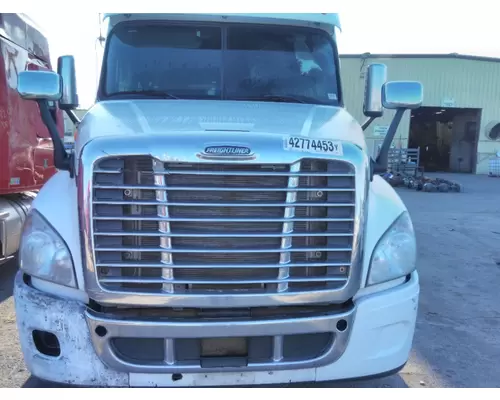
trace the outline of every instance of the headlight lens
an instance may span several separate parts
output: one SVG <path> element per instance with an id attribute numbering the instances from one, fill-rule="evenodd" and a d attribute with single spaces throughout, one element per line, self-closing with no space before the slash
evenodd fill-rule
<path id="1" fill-rule="evenodd" d="M 32 210 L 28 216 L 25 223 L 20 245 L 19 256 L 20 266 L 21 270 L 35 277 L 70 287 L 76 287 L 73 262 L 71 255 L 67 246 L 63 240 L 50 224 L 36 210 Z"/>
<path id="2" fill-rule="evenodd" d="M 376 246 L 372 256 L 367 284 L 371 285 L 388 281 L 406 276 L 416 268 L 416 255 L 417 253 L 415 236 L 413 226 L 408 212 L 404 212 L 398 218 L 384 234 Z"/>

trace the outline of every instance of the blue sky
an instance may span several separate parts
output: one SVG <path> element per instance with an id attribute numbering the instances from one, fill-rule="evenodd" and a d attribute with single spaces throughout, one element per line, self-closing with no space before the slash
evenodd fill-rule
<path id="1" fill-rule="evenodd" d="M 493 2 L 489 3 L 483 0 L 474 0 L 475 7 L 450 6 L 444 2 L 421 0 L 417 2 L 400 2 L 394 6 L 377 1 L 371 6 L 352 0 L 348 2 L 339 2 L 344 10 L 340 14 L 343 31 L 339 36 L 338 43 L 340 53 L 456 53 L 500 57 L 500 35 L 498 31 L 498 16 Z M 76 15 L 65 10 L 69 7 L 63 7 L 57 12 L 32 12 L 28 13 L 43 28 L 49 39 L 52 60 L 55 66 L 58 56 L 68 54 L 75 55 L 77 73 L 77 82 L 81 108 L 87 108 L 94 102 L 98 67 L 102 50 L 96 40 L 99 34 L 99 16 L 97 12 L 84 10 L 80 1 Z"/>

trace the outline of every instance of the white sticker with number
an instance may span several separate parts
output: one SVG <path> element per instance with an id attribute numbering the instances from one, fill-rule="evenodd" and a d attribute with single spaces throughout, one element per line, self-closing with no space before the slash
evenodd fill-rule
<path id="1" fill-rule="evenodd" d="M 338 141 L 334 141 L 326 139 L 313 139 L 301 137 L 285 137 L 284 140 L 284 149 L 290 151 L 297 151 L 315 153 L 320 153 L 333 155 L 338 156 L 343 156 L 343 150 L 342 143 Z"/>

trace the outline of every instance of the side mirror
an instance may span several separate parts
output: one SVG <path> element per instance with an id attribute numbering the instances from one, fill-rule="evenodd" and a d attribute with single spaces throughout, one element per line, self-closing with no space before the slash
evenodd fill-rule
<path id="1" fill-rule="evenodd" d="M 365 81 L 365 86 L 363 110 L 365 116 L 372 118 L 377 118 L 383 116 L 382 93 L 382 88 L 386 82 L 387 78 L 387 67 L 383 64 L 371 64 L 367 70 L 367 75 Z"/>
<path id="2" fill-rule="evenodd" d="M 68 155 L 66 152 L 51 110 L 53 103 L 61 99 L 62 95 L 62 81 L 60 75 L 51 71 L 23 71 L 18 74 L 17 90 L 21 98 L 28 100 L 33 100 L 37 102 L 41 118 L 44 124 L 47 128 L 53 143 L 54 160 L 54 164 L 57 169 L 70 171 L 70 176 L 74 176 L 73 171 L 73 167 Z"/>
<path id="3" fill-rule="evenodd" d="M 75 63 L 73 56 L 62 56 L 58 58 L 58 73 L 61 77 L 62 81 L 62 96 L 59 102 L 59 107 L 63 110 L 72 110 L 78 107 L 79 104 L 78 99 L 76 84 L 76 80 Z"/>
<path id="4" fill-rule="evenodd" d="M 382 103 L 384 108 L 389 109 L 415 109 L 420 107 L 423 101 L 423 86 L 420 82 L 412 81 L 392 81 L 384 84 L 382 90 Z"/>
<path id="5" fill-rule="evenodd" d="M 62 95 L 62 85 L 60 77 L 58 74 L 50 71 L 21 71 L 18 76 L 18 81 L 17 90 L 21 98 L 28 100 L 35 100 L 58 101 Z"/>
<path id="6" fill-rule="evenodd" d="M 382 104 L 384 108 L 397 110 L 385 136 L 377 158 L 372 164 L 372 173 L 383 173 L 387 171 L 389 150 L 399 125 L 406 110 L 419 108 L 423 101 L 423 86 L 420 82 L 410 81 L 393 81 L 384 83 L 382 90 Z"/>

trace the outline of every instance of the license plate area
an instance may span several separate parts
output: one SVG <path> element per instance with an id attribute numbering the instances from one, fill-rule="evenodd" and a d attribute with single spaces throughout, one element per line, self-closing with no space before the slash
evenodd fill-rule
<path id="1" fill-rule="evenodd" d="M 200 340 L 200 347 L 201 353 L 200 362 L 202 368 L 247 367 L 248 363 L 248 341 L 246 337 L 231 337 L 229 338 L 205 338 Z"/>

